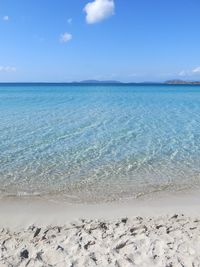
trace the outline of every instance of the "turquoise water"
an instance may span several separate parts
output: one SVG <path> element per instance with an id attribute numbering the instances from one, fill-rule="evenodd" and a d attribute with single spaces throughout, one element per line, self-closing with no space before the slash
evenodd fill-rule
<path id="1" fill-rule="evenodd" d="M 0 196 L 22 196 L 36 195 L 52 197 L 59 196 L 71 201 L 97 201 L 117 199 L 127 197 L 135 197 L 159 191 L 177 191 L 198 188 L 200 184 L 200 86 L 173 86 L 151 85 L 146 86 L 122 85 L 118 86 L 110 85 L 73 85 L 16 85 L 10 86 L 0 85 Z"/>

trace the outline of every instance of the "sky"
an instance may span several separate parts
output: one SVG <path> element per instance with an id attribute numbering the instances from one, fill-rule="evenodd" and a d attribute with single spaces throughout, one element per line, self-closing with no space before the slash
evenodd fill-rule
<path id="1" fill-rule="evenodd" d="M 99 80 L 117 80 L 127 82 L 156 81 L 163 81 L 171 79 L 200 80 L 200 36 L 199 32 L 200 22 L 200 0 L 194 0 L 0 0 L 0 82 L 68 82 L 92 79 Z"/>

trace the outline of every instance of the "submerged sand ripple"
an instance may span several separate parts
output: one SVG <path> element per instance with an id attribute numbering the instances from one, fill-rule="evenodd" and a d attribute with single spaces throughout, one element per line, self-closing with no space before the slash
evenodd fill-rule
<path id="1" fill-rule="evenodd" d="M 37 227 L 34 225 L 22 230 L 15 231 L 5 228 L 0 230 L 0 266 L 37 266 L 45 267 L 47 266 L 72 267 L 81 266 L 99 266 L 103 267 L 110 266 L 121 267 L 136 266 L 140 267 L 147 266 L 163 266 L 168 267 L 177 266 L 185 266 L 190 267 L 200 266 L 200 220 L 182 215 L 167 216 L 146 218 L 138 217 L 131 219 L 124 218 L 119 220 L 106 221 L 102 220 L 79 220 L 63 226 L 59 226 Z"/>

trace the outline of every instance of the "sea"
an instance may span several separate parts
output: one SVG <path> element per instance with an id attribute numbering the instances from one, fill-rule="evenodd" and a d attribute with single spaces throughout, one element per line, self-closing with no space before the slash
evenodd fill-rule
<path id="1" fill-rule="evenodd" d="M 75 202 L 100 202 L 131 198 L 139 198 L 143 196 L 153 195 L 159 192 L 183 192 L 200 188 L 200 86 L 196 85 L 132 84 L 0 84 L 0 198 L 13 197 L 38 197 L 52 199 L 59 197 L 64 201 Z"/>

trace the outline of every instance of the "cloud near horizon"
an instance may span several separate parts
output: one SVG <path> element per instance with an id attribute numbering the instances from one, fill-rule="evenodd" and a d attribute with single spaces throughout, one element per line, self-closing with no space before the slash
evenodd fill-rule
<path id="1" fill-rule="evenodd" d="M 200 74 L 200 67 L 196 67 L 196 68 L 191 71 L 196 74 Z"/>
<path id="2" fill-rule="evenodd" d="M 89 24 L 93 24 L 101 21 L 113 15 L 114 15 L 115 5 L 114 0 L 95 0 L 92 2 L 87 3 L 85 7 L 84 6 L 84 10 L 86 14 L 86 22 Z"/>
<path id="3" fill-rule="evenodd" d="M 184 70 L 180 71 L 178 75 L 183 77 L 186 76 L 192 76 L 200 74 L 200 67 L 197 67 L 191 70 Z"/>
<path id="4" fill-rule="evenodd" d="M 60 35 L 60 42 L 62 43 L 66 43 L 70 41 L 71 39 L 72 41 L 72 34 L 66 32 Z"/>
<path id="5" fill-rule="evenodd" d="M 6 73 L 11 72 L 16 72 L 16 67 L 10 66 L 0 66 L 0 72 L 8 72 Z"/>

